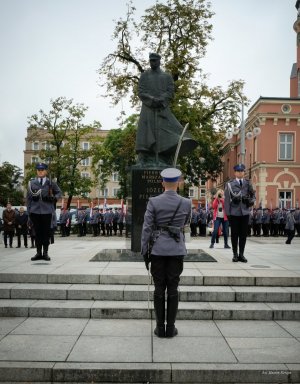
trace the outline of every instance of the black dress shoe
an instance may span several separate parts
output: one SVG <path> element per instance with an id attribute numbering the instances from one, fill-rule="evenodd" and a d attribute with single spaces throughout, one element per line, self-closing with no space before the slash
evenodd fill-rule
<path id="1" fill-rule="evenodd" d="M 237 254 L 234 254 L 233 258 L 232 259 L 233 262 L 238 262 L 239 258 Z"/>
<path id="2" fill-rule="evenodd" d="M 225 244 L 224 247 L 226 249 L 231 249 L 231 247 L 227 244 Z"/>
<path id="3" fill-rule="evenodd" d="M 43 258 L 41 254 L 37 254 L 31 258 L 31 262 L 32 261 L 42 260 Z"/>
<path id="4" fill-rule="evenodd" d="M 174 326 L 166 326 L 166 337 L 169 338 L 175 337 L 178 333 L 178 331 L 176 327 Z"/>
<path id="5" fill-rule="evenodd" d="M 154 329 L 154 334 L 160 338 L 164 338 L 165 336 L 165 327 L 163 326 L 156 326 L 155 331 Z"/>
<path id="6" fill-rule="evenodd" d="M 51 259 L 48 254 L 49 253 L 45 253 L 42 258 L 43 260 L 50 261 Z"/>
<path id="7" fill-rule="evenodd" d="M 247 263 L 247 259 L 242 255 L 239 255 L 238 260 L 239 261 L 245 263 Z"/>

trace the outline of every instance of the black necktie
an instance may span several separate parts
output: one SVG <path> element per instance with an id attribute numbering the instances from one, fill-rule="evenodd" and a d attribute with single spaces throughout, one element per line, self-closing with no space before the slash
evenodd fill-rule
<path id="1" fill-rule="evenodd" d="M 40 183 L 41 187 L 43 184 L 43 180 L 44 179 L 40 178 Z"/>
<path id="2" fill-rule="evenodd" d="M 242 187 L 242 183 L 243 184 L 241 179 L 239 180 L 240 186 L 241 187 Z"/>

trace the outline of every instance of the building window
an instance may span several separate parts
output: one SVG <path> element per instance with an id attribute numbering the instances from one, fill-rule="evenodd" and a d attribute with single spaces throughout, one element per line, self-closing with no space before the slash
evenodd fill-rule
<path id="1" fill-rule="evenodd" d="M 104 188 L 106 189 L 102 189 L 101 192 L 101 196 L 103 197 L 107 197 L 108 195 L 108 188 Z"/>
<path id="2" fill-rule="evenodd" d="M 32 150 L 39 150 L 39 143 L 37 142 L 33 142 L 32 145 Z"/>
<path id="3" fill-rule="evenodd" d="M 113 188 L 113 197 L 117 197 L 119 190 L 119 188 Z"/>
<path id="4" fill-rule="evenodd" d="M 205 186 L 206 184 L 206 180 L 202 179 L 200 181 L 200 186 Z"/>
<path id="5" fill-rule="evenodd" d="M 293 134 L 289 133 L 280 133 L 279 138 L 279 160 L 293 160 Z"/>
<path id="6" fill-rule="evenodd" d="M 280 191 L 279 194 L 279 208 L 284 208 L 288 209 L 292 208 L 292 192 L 290 191 Z"/>
<path id="7" fill-rule="evenodd" d="M 43 144 L 44 150 L 50 150 L 51 148 L 51 144 L 48 142 L 44 142 Z"/>
<path id="8" fill-rule="evenodd" d="M 195 189 L 191 188 L 189 190 L 189 197 L 192 198 L 194 197 L 194 190 Z"/>
<path id="9" fill-rule="evenodd" d="M 33 164 L 38 162 L 39 161 L 38 157 L 34 156 L 32 157 L 31 158 L 31 163 Z"/>
<path id="10" fill-rule="evenodd" d="M 206 195 L 206 189 L 200 189 L 200 197 L 205 197 Z"/>
<path id="11" fill-rule="evenodd" d="M 84 166 L 89 166 L 90 164 L 90 159 L 88 158 L 81 160 L 81 165 Z"/>
<path id="12" fill-rule="evenodd" d="M 89 142 L 83 142 L 82 145 L 83 150 L 89 150 Z"/>
<path id="13" fill-rule="evenodd" d="M 85 178 L 89 178 L 90 176 L 91 175 L 87 172 L 81 172 L 81 177 Z"/>
<path id="14" fill-rule="evenodd" d="M 116 173 L 112 173 L 112 181 L 114 182 L 118 182 L 119 180 L 119 176 L 118 172 L 114 172 Z"/>

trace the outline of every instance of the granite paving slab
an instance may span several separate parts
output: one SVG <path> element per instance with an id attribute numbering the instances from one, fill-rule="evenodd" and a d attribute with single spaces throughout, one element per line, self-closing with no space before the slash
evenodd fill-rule
<path id="1" fill-rule="evenodd" d="M 103 383 L 113 382 L 124 383 L 171 383 L 171 364 L 139 363 L 73 363 L 68 362 L 55 364 L 53 371 L 53 382 L 74 382 L 74 378 L 76 378 L 76 382 Z"/>
<path id="2" fill-rule="evenodd" d="M 223 337 L 199 337 L 195 336 L 191 337 L 179 336 L 172 339 L 165 339 L 153 338 L 153 362 L 180 362 L 184 363 L 205 362 L 209 362 L 213 361 L 216 363 L 236 363 L 237 361 L 234 355 Z"/>
<path id="3" fill-rule="evenodd" d="M 43 383 L 52 382 L 52 371 L 55 364 L 54 362 L 38 362 L 4 361 L 0 361 L 0 380 L 7 383 L 20 382 L 28 383 L 39 382 Z"/>
<path id="4" fill-rule="evenodd" d="M 35 300 L 29 300 L 23 299 L 25 300 L 17 299 L 13 300 L 7 299 L 1 299 L 0 302 L 0 317 L 13 317 L 18 316 L 27 317 L 29 314 L 29 308 L 37 301 Z"/>
<path id="5" fill-rule="evenodd" d="M 53 284 L 19 284 L 14 286 L 11 290 L 11 299 L 41 299 L 48 300 L 46 299 L 56 300 L 60 299 L 64 300 L 67 299 L 67 290 L 70 286 L 70 284 L 59 284 L 61 285 Z"/>
<path id="6" fill-rule="evenodd" d="M 210 305 L 213 312 L 213 319 L 216 320 L 273 320 L 273 312 L 267 304 L 263 303 L 254 303 L 232 302 L 209 302 Z"/>
<path id="7" fill-rule="evenodd" d="M 77 336 L 53 336 L 45 335 L 47 336 L 35 335 L 8 335 L 0 341 L 0 360 L 11 361 L 65 361 L 77 339 Z"/>
<path id="8" fill-rule="evenodd" d="M 172 363 L 172 381 L 175 383 L 207 383 L 233 384 L 250 383 L 254 384 L 265 383 L 276 384 L 290 383 L 291 370 L 284 364 L 244 364 L 204 363 L 192 364 L 194 363 Z"/>
<path id="9" fill-rule="evenodd" d="M 275 337 L 277 338 L 282 337 L 288 338 L 293 336 L 285 330 L 277 323 L 273 321 L 263 321 L 257 320 L 253 321 L 243 320 L 215 320 L 215 324 L 219 329 L 222 334 L 225 338 L 230 337 L 244 338 Z"/>
<path id="10" fill-rule="evenodd" d="M 289 333 L 293 336 L 296 337 L 300 337 L 300 322 L 298 321 L 277 321 L 278 324 L 282 327 Z"/>
<path id="11" fill-rule="evenodd" d="M 96 318 L 127 319 L 140 319 L 151 318 L 151 309 L 153 306 L 152 302 L 149 302 L 149 308 L 147 302 L 132 301 L 128 302 L 122 301 L 115 302 L 111 301 L 95 301 L 91 309 L 91 318 Z"/>
<path id="12" fill-rule="evenodd" d="M 87 324 L 83 332 L 83 336 L 109 336 L 113 337 L 118 336 L 135 336 L 152 336 L 151 319 L 144 320 L 126 319 L 90 319 Z"/>
<path id="13" fill-rule="evenodd" d="M 73 300 L 124 300 L 124 285 L 116 285 L 110 284 L 112 285 L 98 284 L 74 284 L 68 288 L 67 295 L 68 299 Z"/>
<path id="14" fill-rule="evenodd" d="M 176 327 L 179 333 L 179 337 L 217 337 L 223 336 L 218 327 L 214 321 L 210 320 L 176 320 Z M 152 324 L 153 331 L 157 323 L 153 319 Z"/>
<path id="15" fill-rule="evenodd" d="M 88 322 L 88 319 L 64 318 L 43 318 L 29 317 L 13 330 L 10 334 L 19 335 L 36 335 L 69 336 L 77 336 L 81 334 Z"/>
<path id="16" fill-rule="evenodd" d="M 274 314 L 274 320 L 300 320 L 300 303 L 265 303 L 273 310 Z"/>
<path id="17" fill-rule="evenodd" d="M 0 299 L 6 299 L 10 298 L 10 292 L 12 287 L 16 286 L 16 283 L 0 283 Z"/>
<path id="18" fill-rule="evenodd" d="M 0 317 L 0 334 L 5 335 L 11 332 L 12 331 L 22 323 L 27 318 L 25 317 Z"/>
<path id="19" fill-rule="evenodd" d="M 81 336 L 75 345 L 68 357 L 68 362 L 152 362 L 151 338 L 144 336 L 129 336 L 131 337 L 123 336 L 94 336 Z"/>
<path id="20" fill-rule="evenodd" d="M 65 317 L 86 318 L 90 318 L 91 308 L 94 301 L 80 300 L 39 300 L 32 305 L 29 310 L 29 316 L 38 317 Z"/>
<path id="21" fill-rule="evenodd" d="M 294 338 L 275 338 L 277 337 L 269 338 L 244 338 L 226 338 L 228 344 L 237 358 L 239 362 L 244 363 L 300 363 L 300 342 Z"/>

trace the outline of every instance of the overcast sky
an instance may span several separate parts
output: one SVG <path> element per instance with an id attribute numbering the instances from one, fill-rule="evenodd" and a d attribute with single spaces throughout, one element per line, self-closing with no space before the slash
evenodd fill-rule
<path id="1" fill-rule="evenodd" d="M 83 103 L 88 106 L 87 121 L 99 120 L 104 130 L 119 127 L 116 119 L 123 106 L 111 108 L 109 100 L 102 98 L 103 89 L 99 87 L 97 71 L 104 57 L 115 48 L 115 43 L 111 39 L 115 20 L 125 16 L 128 0 L 0 0 L 0 163 L 7 161 L 23 169 L 23 163 L 27 122 L 27 117 L 43 109 L 48 112 L 50 100 L 62 96 L 73 98 L 76 103 Z M 203 65 L 205 72 L 210 73 L 209 85 L 220 85 L 226 87 L 229 81 L 235 79 L 242 79 L 246 81 L 245 94 L 254 103 L 260 96 L 273 97 L 289 97 L 289 79 L 292 65 L 296 58 L 296 35 L 293 29 L 293 24 L 297 17 L 296 0 L 211 0 L 212 10 L 216 13 L 212 20 L 214 41 L 210 43 Z M 139 16 L 145 9 L 155 4 L 155 0 L 133 0 Z M 125 105 L 125 111 L 130 115 L 130 110 Z"/>

